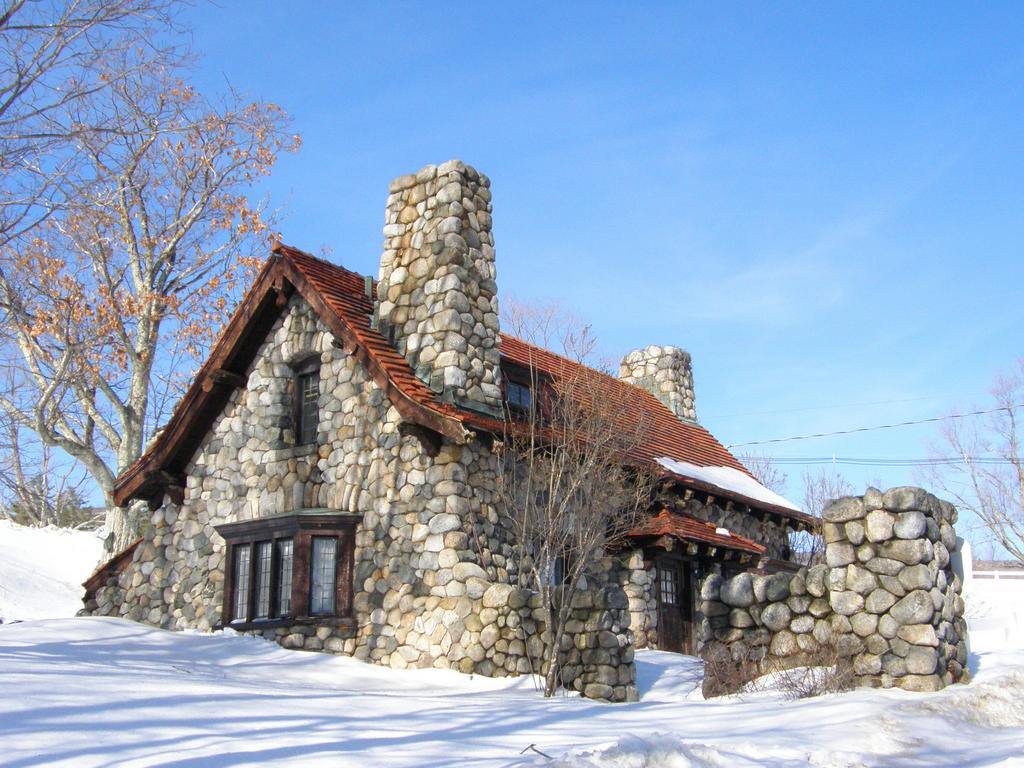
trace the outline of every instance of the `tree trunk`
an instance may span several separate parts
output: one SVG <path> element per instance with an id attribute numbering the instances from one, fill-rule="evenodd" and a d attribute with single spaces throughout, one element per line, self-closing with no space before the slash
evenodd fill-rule
<path id="1" fill-rule="evenodd" d="M 140 521 L 145 502 L 135 502 L 126 507 L 109 506 L 106 513 L 105 522 L 108 533 L 104 542 L 105 554 L 111 557 L 123 551 L 135 541 L 140 535 Z"/>

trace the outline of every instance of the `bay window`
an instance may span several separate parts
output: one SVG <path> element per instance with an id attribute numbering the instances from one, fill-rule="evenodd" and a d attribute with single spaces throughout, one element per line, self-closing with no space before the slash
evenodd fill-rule
<path id="1" fill-rule="evenodd" d="M 216 529 L 228 544 L 223 611 L 223 626 L 255 628 L 307 623 L 340 625 L 351 621 L 354 535 L 357 517 L 324 510 L 307 510 L 299 513 L 221 525 Z"/>

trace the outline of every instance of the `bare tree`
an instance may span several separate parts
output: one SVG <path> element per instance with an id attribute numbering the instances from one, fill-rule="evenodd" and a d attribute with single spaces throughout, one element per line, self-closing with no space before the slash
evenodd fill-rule
<path id="1" fill-rule="evenodd" d="M 65 527 L 77 527 L 101 524 L 103 516 L 87 505 L 85 498 L 86 478 L 80 468 L 69 460 L 59 461 L 52 449 L 38 443 L 33 436 L 4 414 L 0 414 L 0 435 L 0 509 L 0 513 L 9 517 L 19 524 L 43 527 L 50 525 Z M 26 437 L 35 444 L 25 445 Z"/>
<path id="2" fill-rule="evenodd" d="M 749 454 L 741 457 L 742 462 L 756 479 L 765 487 L 772 491 L 781 495 L 785 493 L 788 477 L 775 462 L 772 457 L 761 454 Z"/>
<path id="3" fill-rule="evenodd" d="M 806 513 L 813 516 L 815 522 L 809 531 L 791 534 L 790 539 L 791 549 L 799 560 L 808 564 L 813 564 L 824 561 L 825 545 L 821 529 L 821 514 L 833 500 L 854 494 L 853 486 L 835 470 L 820 467 L 816 472 L 806 471 L 803 475 L 803 508 Z"/>
<path id="4" fill-rule="evenodd" d="M 629 391 L 606 375 L 570 360 L 531 348 L 529 398 L 510 410 L 500 456 L 501 474 L 498 494 L 514 537 L 519 585 L 539 594 L 547 632 L 541 658 L 534 659 L 544 676 L 544 696 L 552 696 L 559 687 L 562 655 L 565 650 L 566 630 L 578 594 L 594 584 L 596 565 L 622 542 L 624 535 L 637 525 L 652 501 L 651 471 L 630 460 L 644 427 L 630 415 Z M 593 348 L 586 328 L 567 332 L 584 349 Z"/>
<path id="5" fill-rule="evenodd" d="M 1010 373 L 998 375 L 991 389 L 992 402 L 988 409 L 995 411 L 973 419 L 947 419 L 941 428 L 941 444 L 932 449 L 939 461 L 921 470 L 925 479 L 940 489 L 960 510 L 972 512 L 983 525 L 989 536 L 1017 560 L 1024 562 L 1024 426 L 1021 415 L 1024 404 L 1024 357 L 1017 360 Z"/>
<path id="6" fill-rule="evenodd" d="M 136 521 L 113 505 L 113 479 L 140 456 L 147 437 L 154 429 L 152 404 L 167 403 L 183 371 L 199 360 L 234 303 L 233 296 L 258 261 L 252 255 L 270 239 L 270 222 L 264 205 L 250 202 L 246 193 L 259 178 L 268 174 L 281 151 L 298 148 L 298 138 L 288 133 L 288 118 L 277 105 L 247 102 L 234 92 L 217 101 L 205 97 L 185 82 L 178 61 L 159 59 L 141 64 L 130 49 L 119 58 L 103 59 L 115 72 L 100 86 L 48 110 L 48 122 L 90 128 L 69 134 L 58 152 L 77 157 L 75 174 L 62 176 L 61 206 L 50 209 L 28 235 L 10 241 L 0 267 L 0 346 L 14 386 L 0 394 L 0 409 L 48 447 L 58 448 L 86 468 L 110 507 L 111 551 L 125 547 L 135 535 Z"/>
<path id="7" fill-rule="evenodd" d="M 610 362 L 597 357 L 597 342 L 592 326 L 567 309 L 559 301 L 535 302 L 522 301 L 514 297 L 502 298 L 500 309 L 502 330 L 543 350 L 555 350 L 568 359 L 601 371 L 611 370 Z"/>
<path id="8" fill-rule="evenodd" d="M 172 0 L 7 0 L 0 3 L 0 177 L 0 246 L 27 234 L 61 206 L 68 191 L 65 181 L 77 171 L 79 159 L 73 140 L 89 132 L 107 130 L 107 120 L 81 122 L 70 118 L 86 114 L 75 106 L 116 85 L 121 78 L 156 61 L 181 60 L 173 48 L 156 45 L 160 32 L 173 27 L 175 9 L 183 4 Z"/>

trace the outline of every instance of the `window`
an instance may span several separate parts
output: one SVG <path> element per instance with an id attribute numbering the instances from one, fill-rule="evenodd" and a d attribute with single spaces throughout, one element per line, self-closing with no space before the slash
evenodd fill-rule
<path id="1" fill-rule="evenodd" d="M 246 546 L 236 548 L 234 555 L 235 571 L 237 584 L 233 606 L 232 617 L 236 620 L 243 620 L 248 618 L 248 594 L 251 548 Z"/>
<path id="2" fill-rule="evenodd" d="M 554 587 L 560 586 L 565 581 L 566 575 L 566 563 L 564 555 L 558 555 L 547 563 L 543 577 L 543 581 L 547 586 Z"/>
<path id="3" fill-rule="evenodd" d="M 319 358 L 313 356 L 295 367 L 293 417 L 296 445 L 308 445 L 316 442 L 319 423 L 319 399 L 320 391 Z"/>
<path id="4" fill-rule="evenodd" d="M 293 539 L 283 539 L 276 542 L 278 560 L 280 567 L 277 594 L 278 605 L 280 615 L 285 616 L 290 615 L 293 569 Z"/>
<path id="5" fill-rule="evenodd" d="M 674 567 L 664 567 L 659 565 L 658 571 L 659 575 L 659 597 L 662 604 L 669 605 L 673 605 L 677 604 L 678 587 L 678 569 Z"/>
<path id="6" fill-rule="evenodd" d="M 506 393 L 506 401 L 511 409 L 519 411 L 527 411 L 531 408 L 532 400 L 531 391 L 529 387 L 523 384 L 512 381 L 506 381 L 505 387 Z"/>
<path id="7" fill-rule="evenodd" d="M 291 624 L 332 622 L 339 625 L 351 620 L 352 592 L 352 572 L 356 516 L 315 511 L 222 525 L 216 529 L 227 541 L 229 549 L 224 598 L 224 623 L 233 626 L 280 626 Z"/>
<path id="8" fill-rule="evenodd" d="M 272 557 L 274 549 L 273 542 L 269 541 L 256 543 L 256 573 L 255 577 L 256 589 L 256 608 L 254 614 L 255 619 L 265 619 L 271 617 L 271 595 Z"/>
<path id="9" fill-rule="evenodd" d="M 230 601 L 230 622 L 241 623 L 284 617 L 290 614 L 292 572 L 291 539 L 279 539 L 235 544 L 232 549 L 234 595 Z"/>
<path id="10" fill-rule="evenodd" d="M 333 615 L 335 606 L 337 539 L 332 537 L 325 537 L 317 536 L 312 539 L 311 586 L 310 613 L 314 615 Z"/>

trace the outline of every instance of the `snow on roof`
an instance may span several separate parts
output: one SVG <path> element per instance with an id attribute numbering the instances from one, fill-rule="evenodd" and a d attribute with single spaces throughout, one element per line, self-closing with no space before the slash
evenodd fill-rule
<path id="1" fill-rule="evenodd" d="M 666 457 L 662 457 L 656 460 L 664 468 L 676 474 L 714 486 L 724 491 L 735 493 L 750 499 L 798 511 L 798 507 L 783 497 L 770 490 L 748 475 L 734 468 L 722 466 L 700 466 Z"/>

